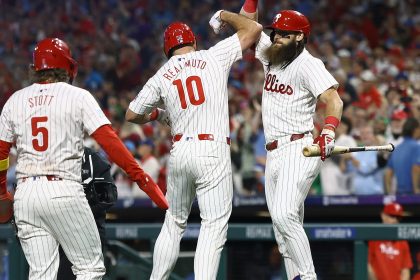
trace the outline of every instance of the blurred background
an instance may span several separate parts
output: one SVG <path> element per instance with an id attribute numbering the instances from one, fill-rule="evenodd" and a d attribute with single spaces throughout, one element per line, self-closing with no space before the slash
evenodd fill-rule
<path id="1" fill-rule="evenodd" d="M 155 122 L 142 126 L 125 123 L 124 116 L 130 102 L 146 82 L 166 60 L 163 51 L 163 31 L 173 20 L 181 20 L 190 25 L 197 36 L 198 49 L 206 49 L 233 32 L 227 29 L 224 34 L 214 35 L 207 22 L 216 10 L 223 9 L 239 12 L 244 1 L 228 0 L 213 1 L 209 0 L 73 0 L 53 1 L 31 0 L 0 0 L 0 109 L 15 90 L 29 85 L 28 68 L 36 42 L 46 37 L 59 37 L 68 43 L 80 67 L 74 85 L 87 89 L 94 95 L 120 137 L 145 170 L 164 188 L 166 181 L 166 163 L 172 143 L 170 129 Z M 407 120 L 412 118 L 420 120 L 420 0 L 300 0 L 293 1 L 259 0 L 259 21 L 265 26 L 280 9 L 295 9 L 305 14 L 311 21 L 312 29 L 307 49 L 315 56 L 320 58 L 340 84 L 339 93 L 344 103 L 343 120 L 337 131 L 337 144 L 354 146 L 361 145 L 403 144 L 403 128 Z M 405 209 L 403 222 L 417 223 L 420 211 L 420 189 L 398 185 L 408 175 L 394 166 L 404 166 L 406 172 L 413 167 L 405 160 L 388 164 L 389 154 L 371 152 L 332 157 L 326 161 L 305 202 L 305 223 L 381 223 L 380 213 L 384 203 L 398 201 Z M 229 79 L 229 96 L 231 148 L 235 195 L 231 223 L 270 223 L 264 195 L 265 144 L 260 113 L 261 93 L 264 76 L 261 65 L 253 56 L 253 51 L 246 51 L 243 59 L 232 66 Z M 228 243 L 230 250 L 228 255 L 229 279 L 279 279 L 267 272 L 278 269 L 281 258 L 273 241 L 254 242 L 249 246 L 239 242 Z M 109 223 L 162 223 L 163 215 L 116 165 L 111 169 L 119 192 L 119 202 L 108 212 Z M 354 279 L 353 263 L 354 255 L 351 243 L 323 243 L 312 242 L 313 254 L 320 279 Z M 417 271 L 416 263 L 420 261 L 420 245 L 413 241 L 410 245 L 413 264 L 412 275 Z M 316 137 L 322 127 L 324 105 L 319 102 L 314 121 Z M 137 251 L 147 252 L 149 248 L 141 241 L 125 241 Z M 11 191 L 15 182 L 13 164 L 8 173 L 8 181 Z M 194 205 L 190 219 L 192 223 L 199 222 L 198 207 Z M 390 168 L 394 172 L 385 188 L 384 178 Z M 86 145 L 98 149 L 98 145 L 87 136 Z M 193 244 L 187 242 L 183 245 L 186 252 L 194 250 Z M 258 276 L 241 268 L 247 268 L 251 271 L 266 271 Z M 420 136 L 417 130 L 413 137 L 418 140 Z M 15 150 L 10 159 L 15 160 Z"/>

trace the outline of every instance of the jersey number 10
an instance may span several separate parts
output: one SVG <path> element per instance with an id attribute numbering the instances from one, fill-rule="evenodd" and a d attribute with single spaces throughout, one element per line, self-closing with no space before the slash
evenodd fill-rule
<path id="1" fill-rule="evenodd" d="M 189 100 L 191 104 L 197 106 L 201 104 L 205 101 L 205 99 L 202 82 L 200 77 L 198 76 L 191 76 L 187 78 L 185 82 Z M 180 99 L 182 109 L 186 109 L 187 105 L 185 93 L 183 84 L 181 80 L 179 79 L 178 79 L 173 81 L 173 86 L 174 84 L 177 88 Z M 196 95 L 193 86 L 195 83 Z"/>

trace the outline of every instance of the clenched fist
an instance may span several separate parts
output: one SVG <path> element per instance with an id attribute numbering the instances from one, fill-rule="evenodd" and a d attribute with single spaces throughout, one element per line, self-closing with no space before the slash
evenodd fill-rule
<path id="1" fill-rule="evenodd" d="M 160 124 L 171 126 L 171 121 L 170 121 L 168 113 L 164 110 L 159 108 L 155 108 L 150 115 L 150 121 L 151 121 L 157 120 Z"/>
<path id="2" fill-rule="evenodd" d="M 332 130 L 324 127 L 320 135 L 314 140 L 314 144 L 318 144 L 320 148 L 321 154 L 321 160 L 323 161 L 331 155 L 333 150 L 335 146 L 335 132 Z"/>
<path id="3" fill-rule="evenodd" d="M 209 24 L 213 29 L 216 34 L 219 34 L 220 30 L 221 30 L 224 28 L 225 24 L 221 19 L 221 17 L 220 16 L 223 11 L 224 10 L 219 10 L 212 16 L 209 22 Z"/>

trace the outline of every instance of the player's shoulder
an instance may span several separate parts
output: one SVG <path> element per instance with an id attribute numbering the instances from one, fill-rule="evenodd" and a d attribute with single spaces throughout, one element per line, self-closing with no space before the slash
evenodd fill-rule
<path id="1" fill-rule="evenodd" d="M 319 63 L 323 64 L 322 60 L 312 55 L 308 50 L 304 49 L 300 55 L 299 58 L 301 59 L 302 63 L 309 64 L 319 64 Z"/>
<path id="2" fill-rule="evenodd" d="M 58 82 L 60 83 L 56 83 L 56 86 L 61 88 L 71 93 L 72 94 L 76 94 L 87 95 L 85 94 L 91 95 L 91 93 L 87 90 L 78 86 L 63 82 Z"/>
<path id="3" fill-rule="evenodd" d="M 305 49 L 304 49 L 300 55 L 295 59 L 293 64 L 299 69 L 304 72 L 308 70 L 320 69 L 320 68 L 324 67 L 324 64 L 321 59 L 318 58 L 314 56 L 309 52 Z"/>

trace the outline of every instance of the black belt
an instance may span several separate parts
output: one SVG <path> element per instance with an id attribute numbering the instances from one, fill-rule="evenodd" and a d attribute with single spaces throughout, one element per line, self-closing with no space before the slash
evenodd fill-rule
<path id="1" fill-rule="evenodd" d="M 278 140 L 275 140 L 271 142 L 266 144 L 265 147 L 267 151 L 271 151 L 277 148 L 278 146 Z M 292 134 L 290 138 L 290 142 L 292 142 L 300 139 L 304 137 L 306 135 L 303 133 L 301 134 Z"/>

